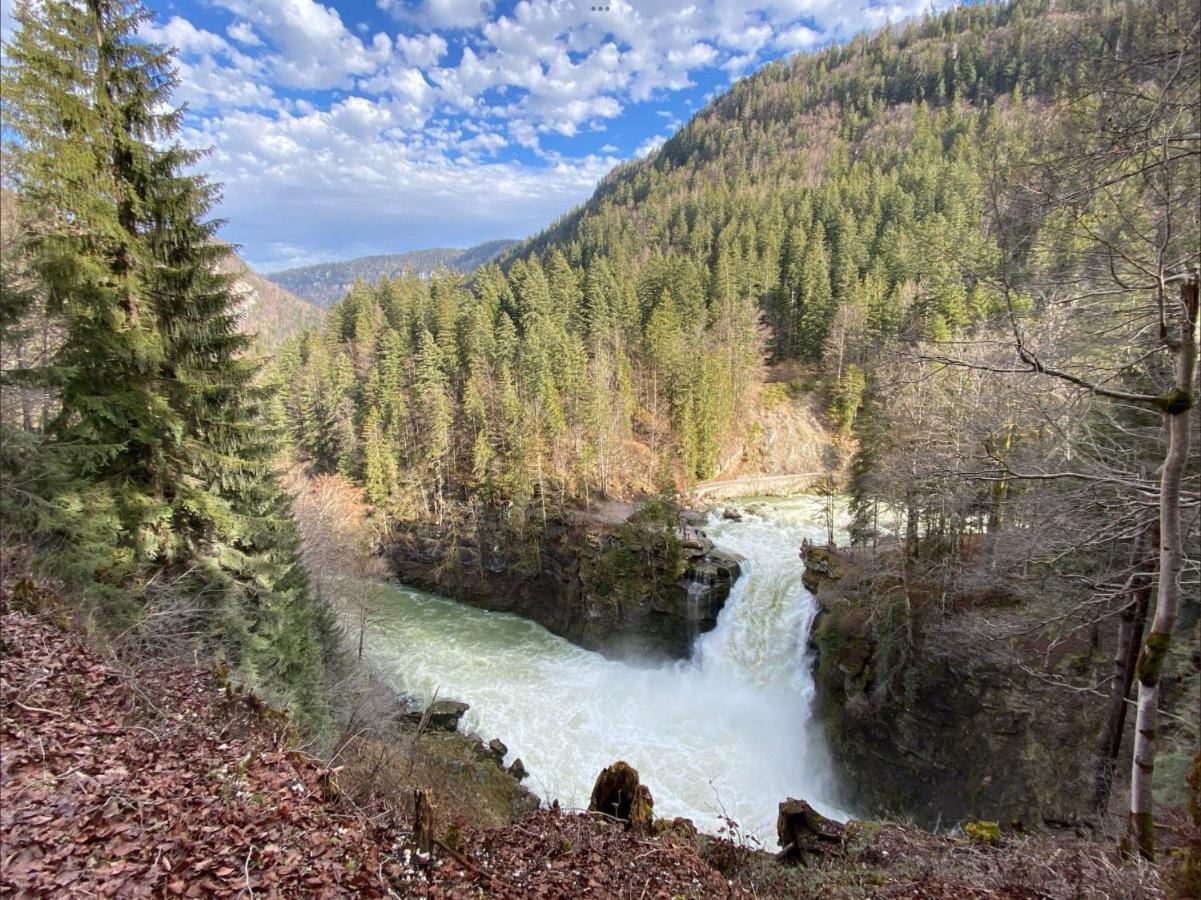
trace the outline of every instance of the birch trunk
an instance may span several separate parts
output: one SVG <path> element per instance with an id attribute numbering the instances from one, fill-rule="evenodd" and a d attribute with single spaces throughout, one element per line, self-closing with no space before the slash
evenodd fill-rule
<path id="1" fill-rule="evenodd" d="M 1176 375 L 1173 389 L 1162 403 L 1168 431 L 1168 445 L 1161 476 L 1159 576 L 1154 620 L 1139 659 L 1136 672 L 1139 685 L 1130 808 L 1129 837 L 1140 855 L 1147 859 L 1155 858 L 1152 786 L 1156 747 L 1160 680 L 1177 613 L 1179 597 L 1179 578 L 1183 556 L 1180 509 L 1180 488 L 1190 444 L 1189 412 L 1196 400 L 1193 394 L 1197 352 L 1198 284 L 1196 274 L 1181 283 L 1181 335 L 1176 351 Z"/>

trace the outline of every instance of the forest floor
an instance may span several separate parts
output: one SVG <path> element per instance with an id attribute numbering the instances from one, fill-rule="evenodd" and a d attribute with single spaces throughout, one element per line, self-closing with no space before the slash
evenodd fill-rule
<path id="1" fill-rule="evenodd" d="M 1157 897 L 1163 893 L 1152 869 L 1118 867 L 1099 845 L 1043 837 L 981 845 L 891 824 L 858 824 L 840 850 L 810 868 L 780 865 L 772 856 L 720 839 L 695 837 L 675 829 L 656 836 L 638 833 L 602 815 L 541 809 L 503 827 L 485 830 L 458 823 L 449 827 L 431 859 L 416 852 L 406 810 L 370 818 L 336 787 L 336 778 L 320 761 L 300 751 L 286 719 L 205 669 L 144 660 L 135 668 L 104 653 L 68 626 L 62 612 L 33 615 L 6 609 L 0 627 L 0 896 L 439 897 L 556 898 L 859 897 L 962 898 Z"/>

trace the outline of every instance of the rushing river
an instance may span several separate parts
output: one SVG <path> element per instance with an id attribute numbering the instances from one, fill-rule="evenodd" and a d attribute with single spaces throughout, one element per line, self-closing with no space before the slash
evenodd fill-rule
<path id="1" fill-rule="evenodd" d="M 621 758 L 635 766 L 653 794 L 656 816 L 688 816 L 703 830 L 717 832 L 723 812 L 772 847 L 777 803 L 789 796 L 807 799 L 820 811 L 840 817 L 830 761 L 811 717 L 814 692 L 807 638 L 817 605 L 801 584 L 798 551 L 802 538 L 825 541 L 821 514 L 814 499 L 795 498 L 732 504 L 756 510 L 738 522 L 712 517 L 704 530 L 717 545 L 748 560 L 714 629 L 696 640 L 692 661 L 658 665 L 617 662 L 580 648 L 517 616 L 482 611 L 413 589 L 390 586 L 382 591 L 380 612 L 367 640 L 370 656 L 403 688 L 426 700 L 434 693 L 471 704 L 463 726 L 486 739 L 499 736 L 530 771 L 529 785 L 546 802 L 556 797 L 564 807 L 586 807 L 594 779 L 603 767 Z"/>

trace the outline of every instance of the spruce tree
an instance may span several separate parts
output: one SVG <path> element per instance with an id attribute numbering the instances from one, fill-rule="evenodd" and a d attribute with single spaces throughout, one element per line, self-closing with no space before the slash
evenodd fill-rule
<path id="1" fill-rule="evenodd" d="M 16 138 L 5 148 L 18 191 L 39 225 L 27 233 L 24 247 L 48 310 L 61 321 L 62 342 L 41 377 L 57 394 L 58 410 L 47 429 L 46 453 L 73 476 L 48 499 L 61 510 L 106 520 L 110 542 L 92 558 L 83 585 L 102 620 L 136 620 L 140 604 L 159 600 L 148 584 L 170 584 L 199 608 L 208 649 L 229 659 L 237 673 L 281 701 L 291 700 L 312 725 L 321 721 L 322 640 L 332 630 L 327 615 L 310 600 L 295 531 L 272 473 L 276 442 L 262 419 L 267 392 L 246 352 L 249 340 L 238 332 L 231 278 L 215 270 L 228 248 L 214 240 L 220 222 L 209 218 L 219 187 L 188 171 L 202 156 L 177 142 L 181 111 L 168 108 L 177 79 L 170 52 L 137 35 L 150 15 L 137 0 L 46 0 L 19 5 L 3 84 L 8 125 Z M 59 528 L 69 554 L 73 532 Z"/>
<path id="2" fill-rule="evenodd" d="M 801 310 L 798 328 L 799 350 L 802 357 L 813 362 L 820 361 L 833 312 L 834 302 L 830 280 L 829 259 L 824 228 L 819 225 L 810 235 L 801 272 Z"/>

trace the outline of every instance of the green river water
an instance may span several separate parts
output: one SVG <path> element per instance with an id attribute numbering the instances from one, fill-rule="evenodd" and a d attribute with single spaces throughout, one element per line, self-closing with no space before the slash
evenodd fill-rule
<path id="1" fill-rule="evenodd" d="M 717 832 L 725 814 L 772 847 L 777 803 L 789 796 L 805 799 L 830 816 L 843 817 L 829 756 L 812 719 L 813 683 L 807 638 L 817 607 L 811 594 L 801 585 L 801 539 L 826 540 L 818 503 L 810 498 L 743 500 L 730 505 L 755 510 L 737 522 L 712 516 L 704 529 L 717 546 L 741 555 L 748 561 L 713 631 L 697 638 L 691 661 L 655 665 L 613 661 L 572 644 L 519 617 L 479 610 L 422 591 L 391 585 L 381 588 L 379 611 L 367 637 L 367 653 L 400 687 L 426 700 L 435 693 L 471 704 L 462 727 L 485 738 L 500 737 L 531 772 L 527 784 L 546 802 L 556 798 L 566 807 L 586 807 L 594 779 L 603 767 L 621 758 L 636 767 L 653 794 L 656 816 L 688 816 L 703 830 Z"/>

